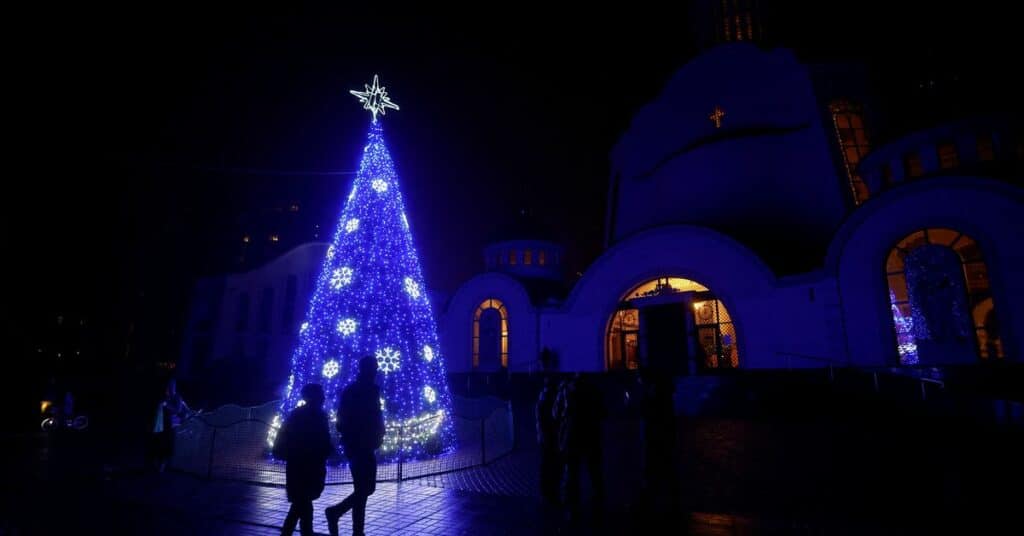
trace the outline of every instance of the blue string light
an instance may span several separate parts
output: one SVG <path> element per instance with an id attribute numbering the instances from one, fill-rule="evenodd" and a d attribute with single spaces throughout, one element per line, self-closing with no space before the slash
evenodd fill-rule
<path id="1" fill-rule="evenodd" d="M 428 457 L 454 449 L 454 435 L 451 419 L 451 401 L 434 318 L 405 211 L 396 173 L 378 121 L 372 122 L 358 172 L 340 218 L 299 333 L 299 343 L 291 360 L 291 373 L 281 409 L 281 416 L 299 406 L 301 385 L 318 382 L 325 387 L 327 412 L 336 408 L 340 389 L 356 378 L 360 357 L 376 356 L 379 366 L 378 383 L 381 387 L 387 432 L 382 450 L 384 459 Z M 267 442 L 272 445 L 282 418 L 275 418 Z"/>

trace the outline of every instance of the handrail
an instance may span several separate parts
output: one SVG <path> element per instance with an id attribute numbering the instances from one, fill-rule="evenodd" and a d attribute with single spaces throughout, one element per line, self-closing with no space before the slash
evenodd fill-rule
<path id="1" fill-rule="evenodd" d="M 843 369 L 854 370 L 868 374 L 871 374 L 874 391 L 879 393 L 881 389 L 880 375 L 898 376 L 915 379 L 919 383 L 922 401 L 927 399 L 926 383 L 934 384 L 940 389 L 945 389 L 945 381 L 939 379 L 909 374 L 901 374 L 892 371 L 890 367 L 864 367 L 846 363 Z M 792 370 L 791 357 L 795 357 L 804 360 L 827 364 L 830 381 L 834 381 L 834 366 L 838 364 L 836 360 L 822 357 L 790 352 L 777 351 L 776 356 L 786 356 L 786 370 Z"/>

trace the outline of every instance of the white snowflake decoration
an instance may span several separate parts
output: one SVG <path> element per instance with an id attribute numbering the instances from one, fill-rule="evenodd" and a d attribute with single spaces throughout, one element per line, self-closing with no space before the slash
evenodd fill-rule
<path id="1" fill-rule="evenodd" d="M 309 322 L 303 322 L 300 326 L 300 333 L 304 333 L 308 330 L 309 326 Z"/>
<path id="2" fill-rule="evenodd" d="M 326 256 L 328 260 L 332 260 L 334 258 L 335 254 L 335 249 L 333 245 L 332 245 L 328 247 L 327 251 Z"/>
<path id="3" fill-rule="evenodd" d="M 331 287 L 337 290 L 351 283 L 354 271 L 349 267 L 343 267 L 334 270 L 331 277 L 330 281 Z"/>
<path id="4" fill-rule="evenodd" d="M 384 180 L 379 178 L 372 181 L 371 185 L 374 190 L 379 193 L 383 193 L 387 191 L 388 187 L 388 183 Z"/>
<path id="5" fill-rule="evenodd" d="M 423 355 L 424 359 L 428 362 L 432 361 L 434 357 L 434 352 L 432 348 L 428 345 L 424 345 L 423 350 Z"/>
<path id="6" fill-rule="evenodd" d="M 347 221 L 345 225 L 345 229 L 347 233 L 351 233 L 357 230 L 359 227 L 360 220 L 356 218 L 352 218 Z"/>
<path id="7" fill-rule="evenodd" d="M 406 277 L 404 280 L 404 284 L 405 290 L 411 297 L 415 299 L 420 297 L 420 290 L 418 285 L 416 281 L 410 277 Z"/>
<path id="8" fill-rule="evenodd" d="M 434 403 L 436 400 L 436 392 L 432 387 L 428 386 L 424 386 L 423 391 L 424 398 L 430 403 Z"/>
<path id="9" fill-rule="evenodd" d="M 300 399 L 296 405 L 297 409 L 298 407 L 302 407 L 306 405 L 306 401 L 304 399 Z"/>
<path id="10" fill-rule="evenodd" d="M 375 355 L 378 365 L 378 367 L 384 375 L 397 370 L 400 368 L 400 353 L 392 348 L 388 347 L 376 351 Z"/>
<path id="11" fill-rule="evenodd" d="M 337 361 L 332 359 L 324 364 L 322 371 L 323 376 L 329 379 L 334 377 L 339 371 L 339 365 Z"/>
<path id="12" fill-rule="evenodd" d="M 350 318 L 346 318 L 338 322 L 337 327 L 337 331 L 343 335 L 348 336 L 352 334 L 356 329 L 356 324 L 355 320 Z"/>

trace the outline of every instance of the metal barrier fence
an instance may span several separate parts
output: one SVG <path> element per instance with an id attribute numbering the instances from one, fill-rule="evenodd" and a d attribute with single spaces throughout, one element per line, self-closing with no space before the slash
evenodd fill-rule
<path id="1" fill-rule="evenodd" d="M 285 484 L 285 464 L 269 458 L 267 437 L 281 402 L 273 401 L 257 407 L 224 406 L 212 412 L 201 414 L 188 420 L 178 429 L 171 467 L 177 470 L 210 479 L 225 479 L 279 485 Z M 496 399 L 460 399 L 456 397 L 451 418 L 456 438 L 456 449 L 427 459 L 406 460 L 399 457 L 396 461 L 379 463 L 377 481 L 396 481 L 433 475 L 483 465 L 510 452 L 514 445 L 512 412 L 510 403 Z M 351 473 L 339 454 L 328 461 L 326 483 L 331 484 L 352 483 Z"/>

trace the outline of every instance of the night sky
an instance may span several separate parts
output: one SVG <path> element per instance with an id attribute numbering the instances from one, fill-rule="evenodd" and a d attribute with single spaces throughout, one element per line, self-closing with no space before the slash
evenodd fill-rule
<path id="1" fill-rule="evenodd" d="M 10 263 L 23 270 L 15 294 L 24 299 L 16 316 L 30 349 L 45 333 L 36 326 L 54 314 L 71 312 L 110 327 L 131 320 L 163 333 L 163 353 L 174 356 L 188 291 L 196 277 L 225 272 L 225 249 L 239 239 L 237 213 L 285 196 L 299 200 L 304 220 L 331 231 L 350 181 L 348 176 L 300 173 L 354 170 L 369 118 L 347 91 L 362 87 L 376 72 L 402 110 L 385 117 L 385 133 L 396 162 L 428 284 L 448 293 L 482 268 L 480 248 L 525 210 L 569 247 L 571 272 L 582 271 L 602 249 L 608 152 L 638 108 L 655 97 L 669 76 L 698 52 L 687 16 L 632 2 L 622 7 L 558 13 L 518 3 L 459 13 L 431 8 L 399 11 L 397 5 L 373 4 L 320 13 L 282 6 L 204 7 L 143 11 L 140 7 L 23 14 L 10 20 L 25 33 L 13 50 L 17 98 L 11 102 L 16 123 L 18 173 L 7 176 L 24 188 L 8 202 L 16 207 L 9 229 L 19 253 Z M 773 41 L 793 47 L 805 61 L 852 60 L 867 62 L 890 132 L 1008 102 L 1021 88 L 1013 79 L 1018 50 L 1005 17 L 972 1 L 972 13 L 943 9 L 939 3 L 921 3 L 895 12 L 883 4 L 775 5 L 767 27 Z M 99 348 L 117 339 L 124 326 L 100 336 Z"/>

